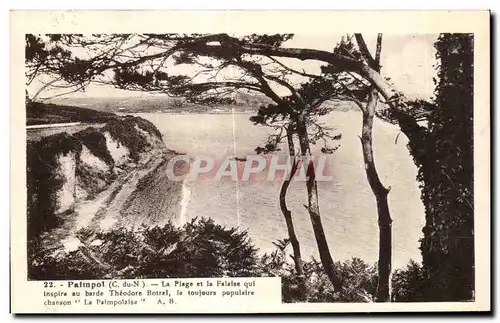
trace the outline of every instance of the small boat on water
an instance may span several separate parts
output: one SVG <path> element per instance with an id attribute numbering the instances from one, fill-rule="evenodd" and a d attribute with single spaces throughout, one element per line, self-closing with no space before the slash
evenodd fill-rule
<path id="1" fill-rule="evenodd" d="M 246 161 L 247 161 L 247 158 L 245 157 L 240 157 L 234 156 L 229 158 L 232 160 L 241 161 L 241 162 Z"/>

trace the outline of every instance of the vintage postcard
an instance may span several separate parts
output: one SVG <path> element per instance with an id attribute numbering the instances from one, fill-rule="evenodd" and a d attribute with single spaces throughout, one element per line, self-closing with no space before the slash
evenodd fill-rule
<path id="1" fill-rule="evenodd" d="M 301 313 L 490 311 L 490 11 L 11 11 L 11 313 Z"/>

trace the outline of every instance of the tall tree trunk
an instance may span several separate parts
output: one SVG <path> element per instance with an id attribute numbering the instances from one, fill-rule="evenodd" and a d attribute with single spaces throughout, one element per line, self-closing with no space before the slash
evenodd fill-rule
<path id="1" fill-rule="evenodd" d="M 307 177 L 306 185 L 308 197 L 308 204 L 306 207 L 309 213 L 315 237 L 317 244 L 321 262 L 326 273 L 333 286 L 335 291 L 339 291 L 342 286 L 342 281 L 335 271 L 333 260 L 331 256 L 321 220 L 319 206 L 317 183 L 315 179 L 315 171 L 313 161 L 309 161 L 307 168 Z M 297 125 L 297 134 L 298 134 L 302 157 L 310 157 L 310 146 L 308 138 L 307 129 L 304 120 L 300 116 Z M 302 165 L 303 168 L 306 165 Z"/>
<path id="2" fill-rule="evenodd" d="M 373 122 L 376 104 L 377 104 L 377 91 L 374 87 L 370 92 L 369 101 L 365 109 L 363 109 L 363 120 L 361 141 L 366 175 L 372 191 L 375 196 L 377 205 L 379 232 L 379 238 L 378 283 L 376 297 L 376 302 L 390 302 L 390 281 L 392 261 L 392 220 L 390 214 L 388 203 L 388 194 L 390 190 L 384 187 L 380 180 L 375 166 L 373 154 L 372 139 Z"/>
<path id="3" fill-rule="evenodd" d="M 288 142 L 289 154 L 290 158 L 294 158 L 292 159 L 293 164 L 290 176 L 283 181 L 280 191 L 279 199 L 280 203 L 280 208 L 284 216 L 288 231 L 289 238 L 292 246 L 294 256 L 293 257 L 297 274 L 303 279 L 303 271 L 302 260 L 301 256 L 300 245 L 295 232 L 291 211 L 287 209 L 286 201 L 286 197 L 288 188 L 292 179 L 295 174 L 298 167 L 298 161 L 295 160 L 295 152 L 292 132 L 289 127 L 287 130 L 287 138 Z"/>

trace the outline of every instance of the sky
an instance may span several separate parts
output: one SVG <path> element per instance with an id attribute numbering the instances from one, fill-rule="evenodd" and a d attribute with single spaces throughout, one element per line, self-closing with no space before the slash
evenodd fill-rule
<path id="1" fill-rule="evenodd" d="M 402 91 L 409 98 L 417 98 L 428 99 L 432 96 L 434 89 L 433 79 L 436 75 L 436 70 L 434 66 L 436 64 L 434 44 L 438 36 L 437 34 L 416 34 L 412 35 L 394 34 L 384 34 L 382 43 L 381 60 L 382 67 L 381 72 L 383 76 L 390 77 L 397 90 Z M 316 36 L 296 34 L 292 39 L 284 44 L 285 47 L 296 48 L 310 48 L 331 51 L 344 34 L 336 34 L 325 36 Z M 141 92 L 124 91 L 101 85 L 90 85 L 84 93 L 79 92 L 68 95 L 74 97 L 119 97 L 142 96 Z M 312 73 L 319 74 L 321 62 L 311 60 L 305 61 L 294 59 L 281 58 L 280 61 L 293 68 Z M 370 51 L 374 54 L 377 34 L 371 35 L 363 34 Z M 40 83 L 35 82 L 28 89 L 31 96 L 41 87 Z M 49 97 L 61 92 L 45 91 L 39 97 Z M 189 68 L 183 67 L 183 72 L 190 73 Z M 276 88 L 277 92 L 287 92 L 283 89 Z M 298 76 L 296 82 L 301 81 Z"/>

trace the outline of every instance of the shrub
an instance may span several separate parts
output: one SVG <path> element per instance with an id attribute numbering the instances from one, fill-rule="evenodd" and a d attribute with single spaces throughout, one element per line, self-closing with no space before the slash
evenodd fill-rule
<path id="1" fill-rule="evenodd" d="M 93 127 L 89 127 L 73 135 L 80 140 L 90 151 L 93 154 L 97 157 L 102 160 L 111 167 L 115 166 L 114 165 L 114 161 L 108 149 L 105 136 L 97 129 Z"/>
<path id="2" fill-rule="evenodd" d="M 156 137 L 161 140 L 162 139 L 162 135 L 161 133 L 155 125 L 151 122 L 145 119 L 128 115 L 124 116 L 125 120 L 135 123 L 141 129 Z"/>
<path id="3" fill-rule="evenodd" d="M 417 179 L 420 183 L 422 200 L 425 207 L 426 221 L 420 246 L 425 271 L 432 282 L 426 296 L 426 300 L 443 301 L 471 301 L 474 296 L 475 269 L 474 264 L 474 197 L 473 110 L 474 39 L 472 34 L 441 34 L 435 44 L 436 56 L 439 60 L 438 75 L 439 80 L 436 85 L 434 108 L 428 116 L 428 127 L 420 149 L 425 152 L 422 158 L 415 158 L 419 170 Z"/>
<path id="4" fill-rule="evenodd" d="M 137 124 L 136 120 L 141 118 L 129 117 L 124 118 L 109 121 L 102 129 L 103 132 L 108 131 L 112 137 L 120 143 L 127 147 L 129 151 L 130 157 L 133 161 L 137 163 L 140 157 L 140 154 L 150 147 L 150 144 L 144 136 L 134 128 Z"/>
<path id="5" fill-rule="evenodd" d="M 52 104 L 47 104 L 43 103 L 30 101 L 26 103 L 26 109 L 27 125 L 54 123 L 80 122 L 87 123 L 103 123 L 113 119 L 117 118 L 116 114 L 98 111 L 92 109 Z"/>
<path id="6" fill-rule="evenodd" d="M 28 278 L 34 280 L 71 280 L 75 279 L 88 280 L 98 278 L 105 278 L 106 272 L 103 267 L 88 257 L 81 248 L 77 250 L 67 253 L 63 257 L 59 256 L 54 257 L 43 255 L 37 255 L 31 258 L 32 260 L 29 273 L 28 271 Z"/>
<path id="7" fill-rule="evenodd" d="M 282 278 L 282 300 L 287 303 L 298 302 L 368 302 L 373 301 L 376 292 L 377 276 L 376 267 L 368 265 L 358 258 L 353 258 L 350 260 L 343 262 L 338 261 L 334 263 L 335 269 L 343 281 L 343 288 L 339 291 L 334 291 L 333 287 L 325 272 L 321 263 L 313 257 L 310 261 L 303 262 L 304 277 L 299 277 L 296 272 L 294 264 L 287 259 L 286 248 L 289 243 L 279 239 L 275 244 L 278 248 L 270 254 L 264 254 L 261 258 L 260 262 L 261 272 L 262 276 L 273 276 Z"/>

